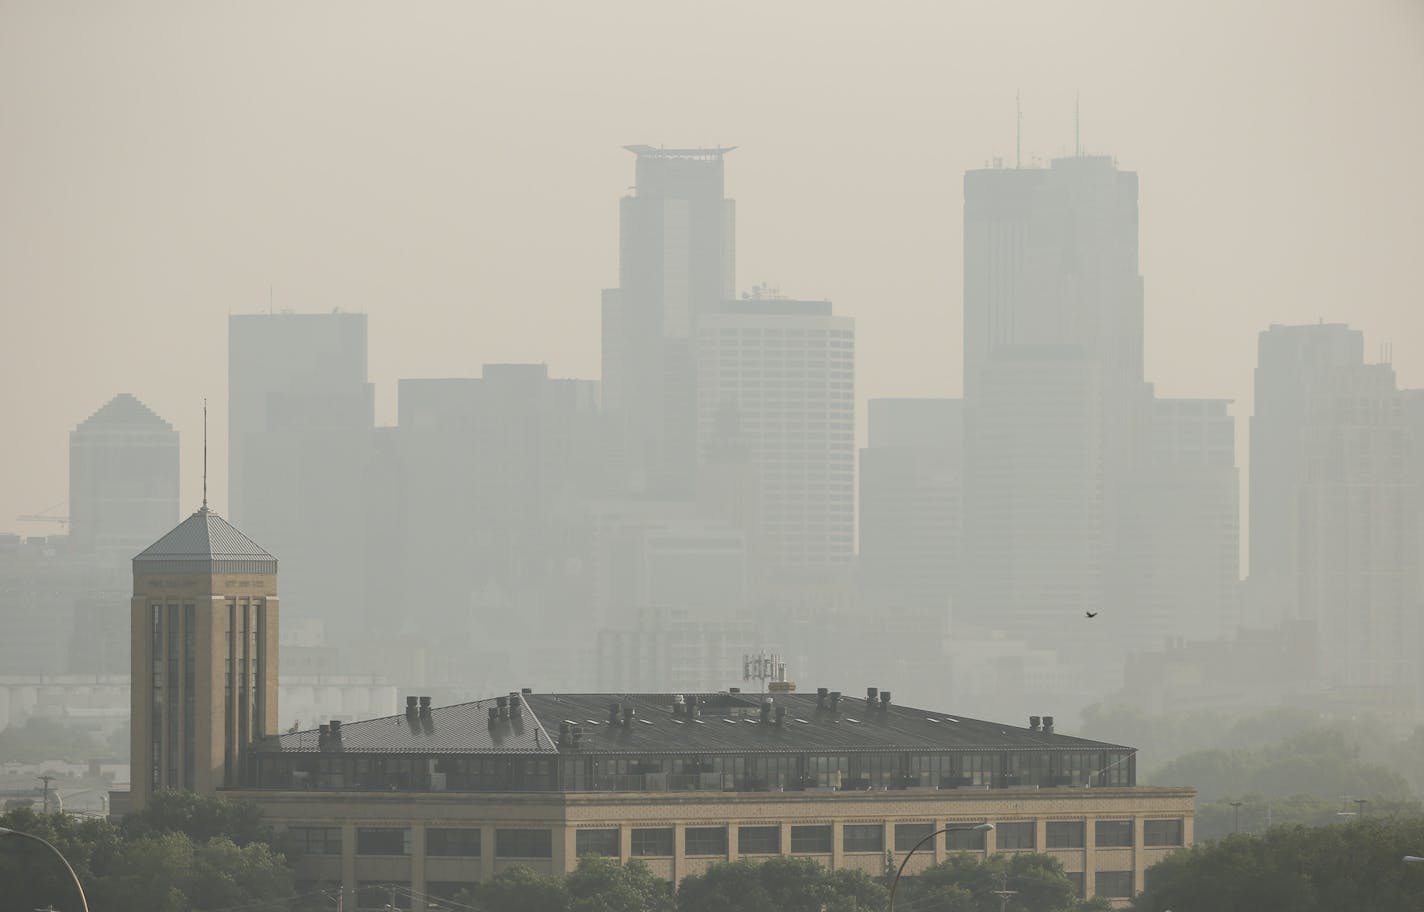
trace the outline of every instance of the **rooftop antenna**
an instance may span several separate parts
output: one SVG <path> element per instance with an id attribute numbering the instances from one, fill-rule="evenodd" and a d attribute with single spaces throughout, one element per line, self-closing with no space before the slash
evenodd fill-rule
<path id="1" fill-rule="evenodd" d="M 274 312 L 274 285 L 269 283 L 269 316 Z"/>
<path id="2" fill-rule="evenodd" d="M 1021 145 L 1022 117 L 1020 93 L 1016 89 L 1016 165 L 1016 169 L 1021 167 Z"/>
<path id="3" fill-rule="evenodd" d="M 1080 93 L 1075 91 L 1075 157 L 1081 157 L 1082 153 L 1082 149 L 1080 139 Z"/>
<path id="4" fill-rule="evenodd" d="M 203 495 L 202 500 L 202 511 L 207 512 L 208 508 L 207 485 L 207 402 L 205 397 L 203 404 L 203 465 L 202 488 Z"/>

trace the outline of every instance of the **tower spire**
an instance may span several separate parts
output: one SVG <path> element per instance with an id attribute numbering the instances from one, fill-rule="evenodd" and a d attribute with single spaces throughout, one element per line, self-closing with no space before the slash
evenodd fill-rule
<path id="1" fill-rule="evenodd" d="M 207 486 L 207 402 L 205 397 L 203 404 L 203 444 L 202 509 L 205 513 L 208 509 Z"/>
<path id="2" fill-rule="evenodd" d="M 1080 93 L 1075 91 L 1075 157 L 1082 155 L 1082 149 L 1080 139 Z"/>

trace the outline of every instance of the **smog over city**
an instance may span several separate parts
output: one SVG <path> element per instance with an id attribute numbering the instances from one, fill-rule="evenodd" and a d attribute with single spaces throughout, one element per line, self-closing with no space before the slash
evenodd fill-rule
<path id="1" fill-rule="evenodd" d="M 1413 909 L 1424 899 L 1424 112 L 1424 6 L 1414 0 L 1360 2 L 701 3 L 53 3 L 0 0 L 0 586 L 0 892 L 28 908 L 100 909 L 782 910 Z"/>

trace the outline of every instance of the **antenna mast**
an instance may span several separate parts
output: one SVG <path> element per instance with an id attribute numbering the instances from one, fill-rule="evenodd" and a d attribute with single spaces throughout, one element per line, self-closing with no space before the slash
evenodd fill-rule
<path id="1" fill-rule="evenodd" d="M 1080 93 L 1075 92 L 1075 157 L 1079 157 L 1083 154 L 1080 140 Z"/>
<path id="2" fill-rule="evenodd" d="M 1015 165 L 1016 169 L 1021 167 L 1021 144 L 1022 118 L 1020 94 L 1016 89 L 1016 161 Z"/>
<path id="3" fill-rule="evenodd" d="M 205 397 L 203 404 L 203 465 L 202 488 L 203 493 L 202 504 L 203 512 L 208 510 L 207 486 L 207 402 Z"/>

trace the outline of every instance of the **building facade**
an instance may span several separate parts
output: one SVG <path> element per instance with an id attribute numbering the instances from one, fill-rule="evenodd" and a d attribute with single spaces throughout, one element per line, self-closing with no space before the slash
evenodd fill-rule
<path id="1" fill-rule="evenodd" d="M 934 828 L 993 823 L 993 831 L 947 833 L 911 863 L 911 874 L 955 852 L 1041 851 L 1059 858 L 1084 895 L 1126 900 L 1143 886 L 1146 868 L 1192 838 L 1192 790 L 1136 786 L 1134 750 L 1055 733 L 1052 718 L 1031 718 L 1028 727 L 1008 726 L 895 704 L 872 688 L 855 700 L 822 688 L 815 694 L 514 694 L 468 704 L 431 708 L 428 698 L 409 697 L 405 715 L 282 735 L 254 745 L 241 787 L 224 792 L 251 798 L 303 848 L 298 877 L 313 889 L 339 884 L 356 909 L 449 897 L 518 863 L 542 872 L 565 873 L 586 853 L 641 860 L 674 882 L 720 861 L 788 854 L 876 874 Z"/>
<path id="2" fill-rule="evenodd" d="M 855 531 L 854 320 L 833 314 L 830 302 L 755 297 L 723 303 L 716 312 L 702 316 L 697 337 L 699 439 L 708 442 L 720 439 L 730 411 L 735 413 L 739 439 L 759 477 L 760 520 L 757 538 L 770 571 L 812 571 L 848 565 L 853 560 Z"/>
<path id="3" fill-rule="evenodd" d="M 69 503 L 71 548 L 80 553 L 96 553 L 121 564 L 177 522 L 179 490 L 179 435 L 169 422 L 165 421 L 132 395 L 120 393 L 71 431 L 69 439 Z"/>
<path id="4" fill-rule="evenodd" d="M 133 559 L 133 598 L 131 604 L 131 802 L 139 810 L 155 789 L 176 788 L 206 793 L 241 782 L 249 744 L 278 731 L 279 610 L 276 586 L 277 560 L 205 506 Z"/>

